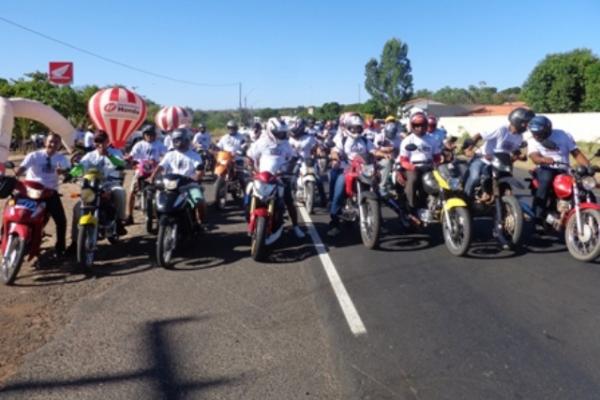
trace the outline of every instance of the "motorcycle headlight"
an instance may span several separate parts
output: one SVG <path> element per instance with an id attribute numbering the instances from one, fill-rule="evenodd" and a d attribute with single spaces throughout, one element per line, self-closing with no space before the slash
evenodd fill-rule
<path id="1" fill-rule="evenodd" d="M 363 176 L 367 178 L 371 178 L 373 177 L 375 173 L 375 169 L 374 165 L 364 165 L 361 172 Z"/>
<path id="2" fill-rule="evenodd" d="M 177 180 L 164 178 L 163 181 L 163 185 L 166 190 L 176 190 L 177 188 Z"/>
<path id="3" fill-rule="evenodd" d="M 273 193 L 274 189 L 274 185 L 272 184 L 265 183 L 260 181 L 254 181 L 253 188 L 254 195 L 263 200 L 270 196 Z"/>
<path id="4" fill-rule="evenodd" d="M 95 199 L 95 192 L 91 189 L 83 188 L 80 195 L 82 202 L 87 204 L 92 203 Z"/>
<path id="5" fill-rule="evenodd" d="M 581 182 L 584 189 L 588 190 L 586 191 L 591 191 L 596 188 L 597 184 L 597 183 L 594 177 L 590 176 L 587 176 L 583 178 Z"/>
<path id="6" fill-rule="evenodd" d="M 30 187 L 26 187 L 26 192 L 28 197 L 35 200 L 40 199 L 42 195 L 43 190 L 35 189 Z"/>

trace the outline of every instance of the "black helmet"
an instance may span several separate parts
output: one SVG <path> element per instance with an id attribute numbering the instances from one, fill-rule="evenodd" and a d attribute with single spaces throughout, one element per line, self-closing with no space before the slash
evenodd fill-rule
<path id="1" fill-rule="evenodd" d="M 542 142 L 550 136 L 552 132 L 552 123 L 547 117 L 543 116 L 535 116 L 530 120 L 528 124 L 528 128 L 532 134 L 532 135 L 538 142 Z"/>
<path id="2" fill-rule="evenodd" d="M 292 123 L 290 129 L 290 133 L 292 137 L 297 138 L 301 137 L 305 132 L 306 126 L 305 120 L 302 118 L 296 118 Z"/>
<path id="3" fill-rule="evenodd" d="M 398 124 L 395 122 L 390 122 L 386 123 L 383 130 L 386 138 L 389 140 L 391 140 L 395 139 L 398 133 Z"/>
<path id="4" fill-rule="evenodd" d="M 226 125 L 227 128 L 230 129 L 236 129 L 237 131 L 238 125 L 238 124 L 233 120 L 229 120 Z"/>
<path id="5" fill-rule="evenodd" d="M 142 135 L 149 135 L 156 136 L 156 126 L 153 124 L 146 124 L 141 128 Z"/>
<path id="6" fill-rule="evenodd" d="M 187 129 L 183 128 L 178 128 L 172 132 L 171 137 L 174 148 L 178 150 L 183 151 L 187 150 L 190 142 L 190 137 L 189 137 Z"/>
<path id="7" fill-rule="evenodd" d="M 518 133 L 523 133 L 527 129 L 527 125 L 531 119 L 535 116 L 534 112 L 526 108 L 522 107 L 518 107 L 509 113 L 508 119 L 511 125 L 516 129 Z"/>

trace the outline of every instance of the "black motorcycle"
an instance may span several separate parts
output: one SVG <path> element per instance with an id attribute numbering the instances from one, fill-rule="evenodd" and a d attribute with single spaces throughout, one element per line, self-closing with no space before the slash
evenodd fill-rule
<path id="1" fill-rule="evenodd" d="M 156 248 L 157 265 L 168 269 L 172 268 L 172 262 L 173 254 L 179 243 L 186 238 L 192 237 L 198 230 L 199 226 L 196 219 L 194 206 L 186 186 L 196 182 L 188 177 L 176 174 L 167 174 L 160 180 L 156 181 L 156 212 L 158 220 L 158 232 Z"/>

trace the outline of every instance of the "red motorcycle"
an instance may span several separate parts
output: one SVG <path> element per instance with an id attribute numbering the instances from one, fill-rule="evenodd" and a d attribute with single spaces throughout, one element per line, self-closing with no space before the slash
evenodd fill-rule
<path id="1" fill-rule="evenodd" d="M 379 197 L 377 193 L 377 171 L 375 162 L 372 158 L 370 162 L 359 156 L 355 156 L 345 173 L 345 186 L 346 200 L 342 210 L 341 218 L 346 221 L 353 222 L 358 220 L 362 242 L 366 248 L 372 249 L 377 246 L 380 234 L 381 215 Z"/>
<path id="2" fill-rule="evenodd" d="M 45 200 L 53 195 L 54 191 L 46 188 L 38 182 L 26 180 L 20 181 L 13 177 L 2 177 L 3 181 L 14 179 L 14 189 L 4 208 L 3 215 L 3 222 L 1 230 L 1 248 L 3 256 L 1 267 L 1 276 L 4 283 L 9 286 L 15 281 L 26 254 L 30 260 L 39 255 L 44 227 L 48 221 L 49 215 L 46 209 Z"/>
<path id="3" fill-rule="evenodd" d="M 566 245 L 571 255 L 576 259 L 582 261 L 592 261 L 600 256 L 600 205 L 596 201 L 593 190 L 598 186 L 593 174 L 599 171 L 598 167 L 592 167 L 590 171 L 587 167 L 572 168 L 568 163 L 556 163 L 555 167 L 568 167 L 565 171 L 554 178 L 552 186 L 552 193 L 547 205 L 547 213 L 544 219 L 545 225 L 551 227 L 558 232 L 564 230 Z M 539 184 L 534 170 L 530 172 L 532 176 L 530 186 L 533 196 Z"/>

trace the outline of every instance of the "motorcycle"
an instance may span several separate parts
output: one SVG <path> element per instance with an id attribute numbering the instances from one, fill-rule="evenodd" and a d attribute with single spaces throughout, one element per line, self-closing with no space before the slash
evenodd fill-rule
<path id="1" fill-rule="evenodd" d="M 312 215 L 316 196 L 315 192 L 318 176 L 318 169 L 314 159 L 312 158 L 298 160 L 299 167 L 298 174 L 295 184 L 295 193 L 294 191 L 296 201 L 303 203 L 308 213 Z"/>
<path id="2" fill-rule="evenodd" d="M 215 158 L 213 154 L 208 150 L 203 148 L 201 148 L 196 151 L 200 154 L 200 155 L 204 163 L 204 170 L 205 174 L 210 174 L 214 173 L 215 165 Z"/>
<path id="3" fill-rule="evenodd" d="M 474 196 L 471 204 L 473 212 L 477 215 L 485 215 L 494 214 L 494 235 L 503 247 L 514 248 L 521 244 L 524 220 L 521 204 L 513 192 L 513 188 L 524 189 L 523 185 L 512 176 L 512 155 L 505 153 L 495 153 L 492 157 L 490 166 L 491 175 L 484 174 L 474 188 Z"/>
<path id="4" fill-rule="evenodd" d="M 158 218 L 158 233 L 156 245 L 156 259 L 159 266 L 167 269 L 171 269 L 173 265 L 172 259 L 177 246 L 184 238 L 188 238 L 197 233 L 199 226 L 197 222 L 193 202 L 186 187 L 188 185 L 195 182 L 190 178 L 182 175 L 174 174 L 167 174 L 161 179 L 157 180 L 155 184 L 157 188 L 156 199 L 156 210 Z"/>
<path id="5" fill-rule="evenodd" d="M 280 180 L 279 161 L 279 157 L 275 156 L 263 156 L 260 160 L 260 172 L 255 174 L 252 183 L 248 185 L 248 194 L 250 197 L 248 232 L 251 237 L 251 257 L 256 261 L 263 260 L 267 253 L 267 248 L 278 240 L 283 230 L 285 205 L 284 207 L 282 200 L 284 195 L 284 183 Z"/>
<path id="6" fill-rule="evenodd" d="M 91 168 L 83 174 L 81 182 L 81 190 L 78 196 L 81 201 L 81 208 L 78 223 L 78 231 L 76 252 L 78 265 L 86 271 L 92 268 L 97 248 L 97 243 L 105 238 L 112 244 L 117 243 L 119 239 L 117 227 L 117 211 L 111 201 L 111 188 L 116 180 L 122 184 L 122 176 L 118 171 L 111 176 L 105 177 L 101 171 L 95 168 Z"/>
<path id="7" fill-rule="evenodd" d="M 564 228 L 565 241 L 569 253 L 577 260 L 586 262 L 597 259 L 600 255 L 600 205 L 596 203 L 596 199 L 593 190 L 599 185 L 593 175 L 600 172 L 600 168 L 595 166 L 588 168 L 581 166 L 574 168 L 567 163 L 556 162 L 549 167 L 554 168 L 563 168 L 563 172 L 557 175 L 553 180 L 551 194 L 548 200 L 547 213 L 543 221 L 546 227 L 550 227 L 556 232 L 561 232 Z M 531 171 L 530 187 L 533 196 L 539 184 L 535 171 Z M 544 146 L 551 149 L 557 147 L 552 141 L 544 141 Z M 600 156 L 600 150 L 594 156 Z"/>
<path id="8" fill-rule="evenodd" d="M 348 222 L 354 222 L 358 220 L 361 238 L 364 246 L 370 249 L 375 248 L 378 244 L 380 233 L 381 215 L 379 198 L 377 192 L 377 173 L 376 164 L 372 156 L 367 159 L 360 156 L 355 156 L 344 176 L 345 182 L 345 190 L 346 196 L 345 203 L 342 209 L 341 219 Z"/>
<path id="9" fill-rule="evenodd" d="M 4 284 L 10 285 L 14 282 L 26 255 L 29 261 L 40 255 L 43 230 L 49 219 L 45 200 L 53 195 L 54 191 L 46 188 L 38 182 L 26 180 L 20 181 L 13 177 L 3 177 L 7 185 L 13 187 L 12 193 L 4 208 L 3 215 L 3 222 L 1 230 L 1 248 L 3 256 L 1 267 L 1 273 Z"/>
<path id="10" fill-rule="evenodd" d="M 154 233 L 155 206 L 154 201 L 156 189 L 152 182 L 148 180 L 157 165 L 156 161 L 152 160 L 142 160 L 136 163 L 136 171 L 135 176 L 137 180 L 136 202 L 137 208 L 141 210 L 144 214 L 146 233 Z"/>
<path id="11" fill-rule="evenodd" d="M 472 218 L 462 190 L 461 177 L 461 169 L 457 160 L 451 163 L 443 164 L 436 169 L 428 162 L 414 163 L 426 171 L 422 178 L 423 189 L 427 194 L 427 208 L 418 210 L 419 219 L 424 226 L 434 223 L 441 223 L 444 241 L 449 252 L 456 256 L 462 256 L 468 251 L 472 238 Z M 406 146 L 407 151 L 414 151 L 419 148 L 412 143 Z"/>
<path id="12" fill-rule="evenodd" d="M 220 210 L 224 209 L 227 201 L 227 195 L 230 194 L 235 201 L 243 199 L 246 177 L 245 179 L 244 159 L 236 159 L 233 153 L 225 151 L 218 151 L 216 159 L 216 165 L 214 171 L 216 178 L 214 185 L 215 198 L 214 201 L 215 206 Z"/>

